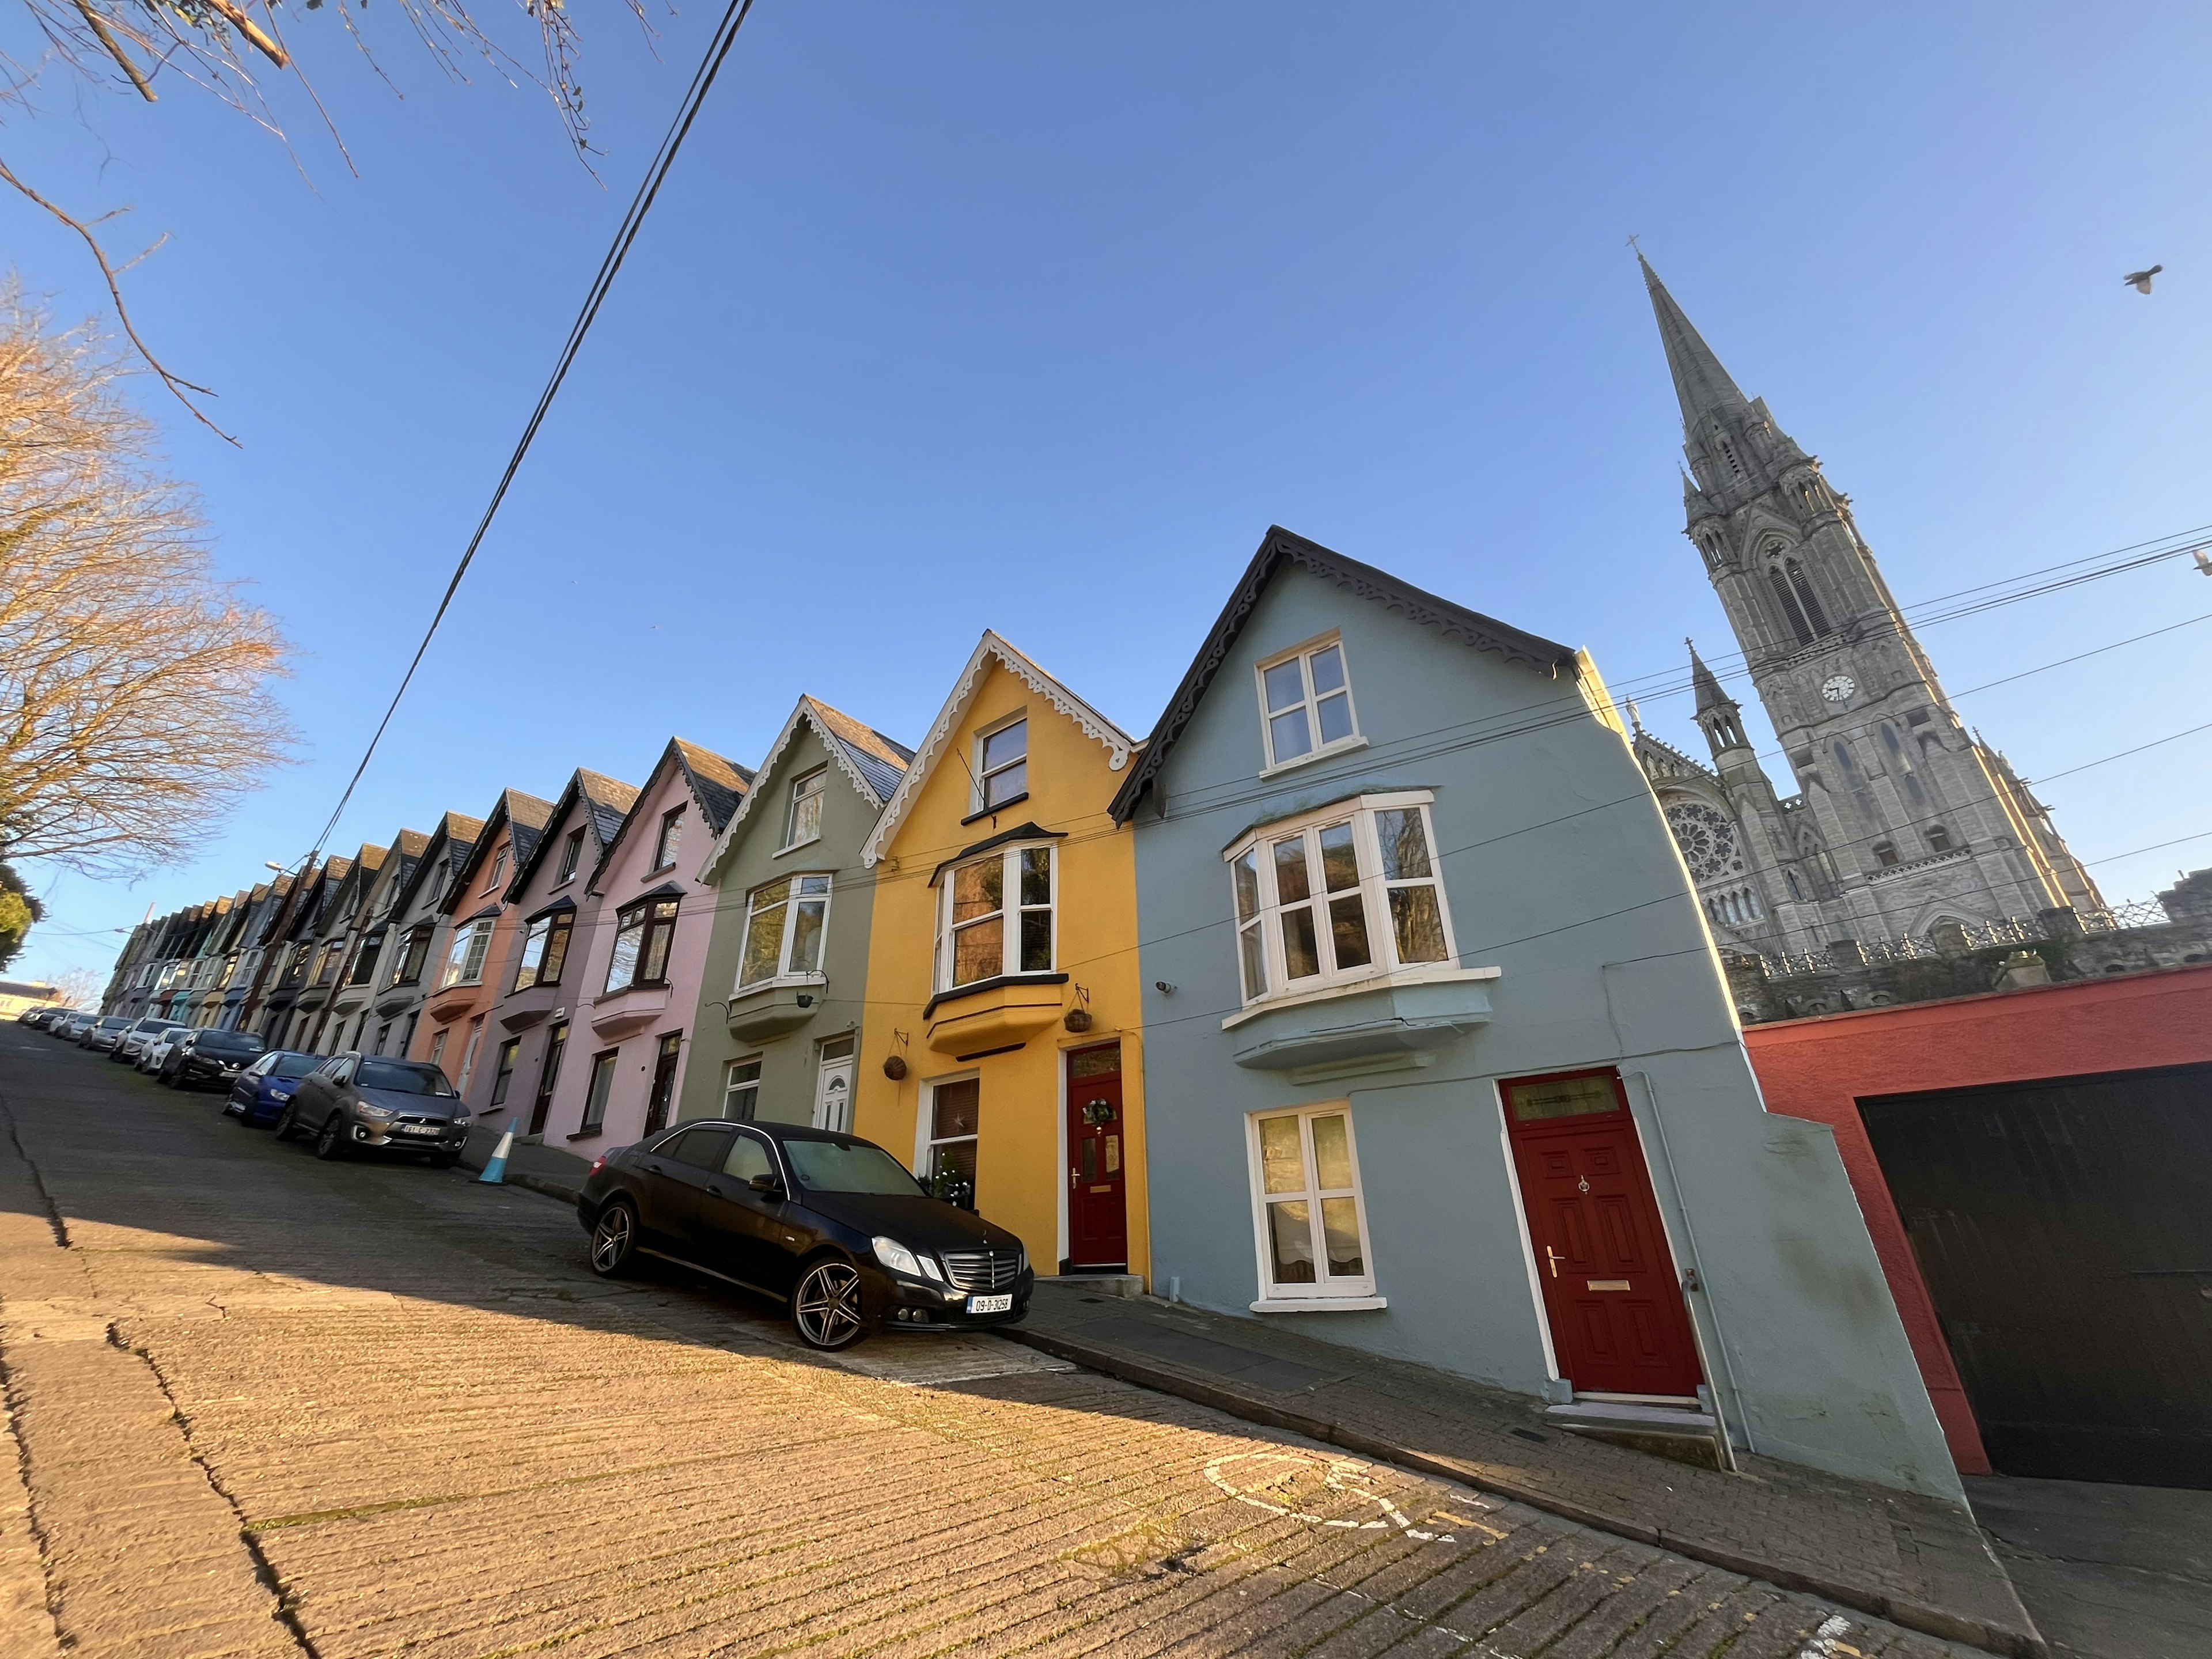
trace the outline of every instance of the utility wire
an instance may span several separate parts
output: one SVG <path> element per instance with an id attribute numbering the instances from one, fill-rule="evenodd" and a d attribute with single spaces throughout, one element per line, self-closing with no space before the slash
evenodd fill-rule
<path id="1" fill-rule="evenodd" d="M 371 762 L 592 326 L 751 7 L 752 0 L 730 0 L 672 123 L 617 231 L 550 376 L 406 670 L 337 804 L 302 866 L 320 854 Z"/>

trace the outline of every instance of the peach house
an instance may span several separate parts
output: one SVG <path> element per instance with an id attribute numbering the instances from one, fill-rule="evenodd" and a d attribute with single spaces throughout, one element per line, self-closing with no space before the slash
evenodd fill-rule
<path id="1" fill-rule="evenodd" d="M 566 1002 L 569 1030 L 544 1122 L 544 1140 L 590 1155 L 599 1146 L 624 1145 L 666 1125 L 680 1086 L 691 1027 L 700 1010 L 702 977 L 718 890 L 698 879 L 702 864 L 743 800 L 752 775 L 718 755 L 678 738 L 671 740 L 584 886 L 596 912 L 588 930 L 575 933 L 568 952 L 581 963 Z"/>
<path id="2" fill-rule="evenodd" d="M 480 1067 L 488 1018 L 498 995 L 488 973 L 489 963 L 504 958 L 506 939 L 516 917 L 506 893 L 516 869 L 531 854 L 552 810 L 551 803 L 512 788 L 502 791 L 467 858 L 437 907 L 447 921 L 445 957 L 430 969 L 431 981 L 409 1054 L 438 1063 L 475 1110 L 489 1092 L 489 1067 Z"/>

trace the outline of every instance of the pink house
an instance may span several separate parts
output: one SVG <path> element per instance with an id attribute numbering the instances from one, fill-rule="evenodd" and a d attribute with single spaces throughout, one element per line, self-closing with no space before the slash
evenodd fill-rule
<path id="1" fill-rule="evenodd" d="M 568 1030 L 544 1121 L 544 1140 L 590 1155 L 600 1146 L 623 1146 L 665 1125 L 680 1087 L 692 1022 L 700 1007 L 702 975 L 718 890 L 696 879 L 702 861 L 744 798 L 751 775 L 717 755 L 680 739 L 672 739 L 592 872 L 580 909 L 594 908 L 587 931 L 580 927 L 569 948 L 580 966 L 566 1003 Z"/>

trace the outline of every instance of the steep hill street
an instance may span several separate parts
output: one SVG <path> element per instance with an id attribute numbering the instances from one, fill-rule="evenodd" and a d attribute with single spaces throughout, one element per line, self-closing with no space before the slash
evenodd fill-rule
<path id="1" fill-rule="evenodd" d="M 672 1278 L 606 1285 L 589 1275 L 574 1217 L 544 1197 L 409 1165 L 325 1164 L 100 1059 L 9 1026 L 0 1030 L 0 1345 L 15 1455 L 0 1482 L 0 1649 L 10 1654 L 289 1656 L 780 1653 L 1444 1654 L 1929 1659 L 1962 1650 L 1442 1483 L 1370 1465 L 991 1340 L 866 1343 L 837 1364 L 805 1352 L 763 1311 Z"/>

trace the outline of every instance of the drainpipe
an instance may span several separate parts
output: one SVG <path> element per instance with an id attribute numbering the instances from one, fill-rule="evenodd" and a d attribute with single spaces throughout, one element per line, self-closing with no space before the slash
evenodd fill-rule
<path id="1" fill-rule="evenodd" d="M 1626 1073 L 1639 1082 L 1645 1095 L 1656 1136 L 1681 1217 L 1686 1250 L 1690 1258 L 1690 1273 L 1698 1293 L 1706 1297 L 1705 1310 L 1713 1327 L 1713 1347 L 1718 1351 L 1726 1390 L 1733 1402 L 1741 1397 L 1732 1364 L 1709 1292 L 1705 1291 L 1705 1279 L 1689 1206 L 1683 1194 L 1671 1152 L 1656 1087 L 1646 1072 L 1638 1071 Z M 1739 1472 L 1729 1417 L 1721 1406 L 1722 1386 L 1709 1390 L 1722 1455 L 1729 1472 Z M 1718 1381 L 1706 1343 L 1703 1322 L 1697 1318 L 1694 1304 L 1688 1310 L 1701 1364 L 1707 1376 Z M 1747 1422 L 1741 1425 L 1746 1449 L 1756 1451 Z"/>

